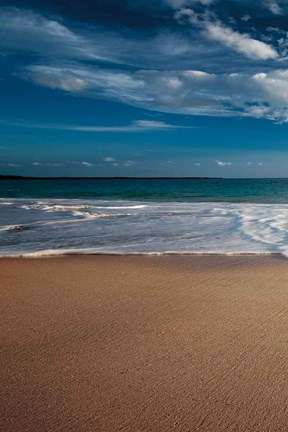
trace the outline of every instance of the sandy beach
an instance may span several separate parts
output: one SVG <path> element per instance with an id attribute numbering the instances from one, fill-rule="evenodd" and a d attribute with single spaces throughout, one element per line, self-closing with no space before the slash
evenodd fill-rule
<path id="1" fill-rule="evenodd" d="M 0 259 L 1 303 L 1 367 L 0 430 L 4 432 L 85 432 L 91 431 L 164 432 L 168 431 L 251 432 L 282 432 L 288 429 L 288 334 L 288 260 L 280 257 L 164 256 L 160 257 L 126 256 L 78 256 L 38 259 Z"/>

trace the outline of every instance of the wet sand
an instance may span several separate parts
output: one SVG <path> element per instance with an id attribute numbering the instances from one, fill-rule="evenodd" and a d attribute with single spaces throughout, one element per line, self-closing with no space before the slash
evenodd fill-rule
<path id="1" fill-rule="evenodd" d="M 4 432 L 102 432 L 125 431 L 133 432 L 202 431 L 285 432 L 288 427 L 288 260 L 280 257 L 199 257 L 195 256 L 149 257 L 127 257 L 84 256 L 37 259 L 0 259 L 1 365 L 0 430 Z"/>

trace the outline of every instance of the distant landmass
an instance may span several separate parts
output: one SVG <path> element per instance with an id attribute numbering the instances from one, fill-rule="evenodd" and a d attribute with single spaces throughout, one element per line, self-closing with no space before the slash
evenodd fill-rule
<path id="1" fill-rule="evenodd" d="M 178 179 L 189 180 L 193 179 L 198 180 L 223 179 L 220 177 L 39 177 L 29 176 L 7 175 L 0 175 L 0 180 L 169 180 Z"/>

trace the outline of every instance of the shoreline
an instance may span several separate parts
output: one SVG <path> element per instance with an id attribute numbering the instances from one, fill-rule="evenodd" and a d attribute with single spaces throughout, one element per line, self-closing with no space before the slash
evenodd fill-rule
<path id="1" fill-rule="evenodd" d="M 102 252 L 90 252 L 86 253 L 76 252 L 60 252 L 55 251 L 54 253 L 47 252 L 33 252 L 25 254 L 17 255 L 0 255 L 0 260 L 11 259 L 29 259 L 67 257 L 96 257 L 100 256 L 107 257 L 172 257 L 180 257 L 229 257 L 270 257 L 277 256 L 287 258 L 283 253 L 279 252 L 233 252 L 229 253 L 203 252 L 170 252 L 132 253 L 125 253 L 125 254 L 110 252 L 112 253 Z"/>
<path id="2" fill-rule="evenodd" d="M 279 256 L 91 256 L 56 256 L 48 259 L 1 258 L 0 263 L 1 362 L 0 429 L 6 432 L 32 432 L 36 431 L 71 432 L 112 432 L 116 431 L 135 432 L 199 431 L 204 432 L 283 432 L 287 427 L 287 360 L 288 292 L 287 288 L 288 268 L 286 258 Z"/>
<path id="3" fill-rule="evenodd" d="M 219 253 L 225 255 L 244 255 L 281 253 L 288 256 L 287 233 L 288 204 L 277 205 L 267 204 L 250 205 L 225 203 L 220 205 L 213 203 L 179 203 L 171 205 L 166 202 L 157 202 L 144 203 L 112 200 L 106 201 L 71 201 L 39 200 L 33 201 L 24 199 L 20 204 L 15 201 L 1 203 L 0 256 L 31 256 L 73 254 L 100 254 L 159 255 L 210 255 Z"/>

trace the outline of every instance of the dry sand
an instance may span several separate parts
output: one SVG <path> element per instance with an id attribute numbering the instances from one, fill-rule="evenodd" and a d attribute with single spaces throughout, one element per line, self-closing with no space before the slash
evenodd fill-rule
<path id="1" fill-rule="evenodd" d="M 288 426 L 288 261 L 279 257 L 104 257 L 99 256 L 39 259 L 0 259 L 1 304 L 1 365 L 0 432 L 50 432 L 123 431 L 136 432 L 189 431 L 230 432 L 234 431 L 285 432 Z"/>

